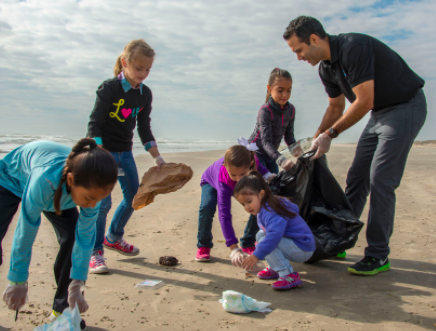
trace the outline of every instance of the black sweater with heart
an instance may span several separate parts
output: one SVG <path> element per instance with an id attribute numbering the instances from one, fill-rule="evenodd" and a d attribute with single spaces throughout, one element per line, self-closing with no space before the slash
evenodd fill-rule
<path id="1" fill-rule="evenodd" d="M 138 128 L 138 133 L 143 145 L 155 141 L 150 124 L 151 120 L 150 115 L 152 108 L 152 95 L 151 91 L 147 86 L 142 84 L 141 88 L 134 89 L 130 88 L 126 93 L 118 76 L 105 81 L 98 87 L 95 105 L 90 117 L 88 129 L 87 137 L 94 138 L 98 142 L 100 138 L 104 147 L 111 152 L 123 152 L 132 150 L 134 131 L 137 124 Z"/>

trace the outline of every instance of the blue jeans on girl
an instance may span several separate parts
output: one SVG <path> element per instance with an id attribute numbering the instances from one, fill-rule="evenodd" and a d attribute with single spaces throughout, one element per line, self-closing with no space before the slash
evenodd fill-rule
<path id="1" fill-rule="evenodd" d="M 256 235 L 259 230 L 257 223 L 257 217 L 251 214 L 248 221 L 244 233 L 244 237 L 240 239 L 241 247 L 251 247 L 255 246 Z M 273 161 L 272 161 L 268 155 L 256 153 L 256 157 L 260 163 L 265 167 L 273 174 L 278 174 L 279 168 L 277 164 Z"/>
<path id="2" fill-rule="evenodd" d="M 198 229 L 198 233 L 197 237 L 198 241 L 197 246 L 198 248 L 203 247 L 212 248 L 213 246 L 212 225 L 217 206 L 217 192 L 215 188 L 209 184 L 202 185 L 201 200 L 199 212 Z M 242 242 L 247 234 L 245 230 L 244 237 L 240 239 Z"/>
<path id="3" fill-rule="evenodd" d="M 283 236 L 277 248 L 264 258 L 268 264 L 269 268 L 279 273 L 279 277 L 284 277 L 294 272 L 292 266 L 290 266 L 289 261 L 302 263 L 308 260 L 312 256 L 314 251 L 303 251 L 296 245 L 292 239 Z M 257 242 L 260 243 L 264 239 L 266 235 L 264 231 L 260 230 L 256 236 Z"/>
<path id="4" fill-rule="evenodd" d="M 123 199 L 114 214 L 110 226 L 106 235 L 109 241 L 113 242 L 121 239 L 124 234 L 124 228 L 134 211 L 132 204 L 133 199 L 139 187 L 139 179 L 135 161 L 133 157 L 133 153 L 131 151 L 127 152 L 111 152 L 118 165 L 119 171 L 118 181 L 120 183 L 123 195 Z M 103 249 L 103 244 L 104 240 L 107 215 L 112 206 L 111 194 L 108 197 L 102 200 L 96 226 L 96 240 L 94 248 L 94 251 L 98 251 Z"/>

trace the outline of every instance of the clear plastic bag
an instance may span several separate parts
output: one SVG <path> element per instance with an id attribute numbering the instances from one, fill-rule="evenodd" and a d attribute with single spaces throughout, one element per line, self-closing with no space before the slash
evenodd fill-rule
<path id="1" fill-rule="evenodd" d="M 280 153 L 288 159 L 290 159 L 295 163 L 297 158 L 299 157 L 305 153 L 309 151 L 312 144 L 313 138 L 311 137 L 306 137 L 308 138 L 301 139 L 299 140 L 295 143 L 279 151 Z"/>
<path id="2" fill-rule="evenodd" d="M 269 308 L 267 308 L 271 303 L 268 302 L 258 301 L 239 292 L 229 290 L 223 292 L 223 297 L 219 301 L 223 307 L 226 312 L 235 313 L 249 313 L 253 311 L 258 312 L 269 312 L 273 311 Z"/>
<path id="3" fill-rule="evenodd" d="M 80 322 L 81 324 L 81 318 L 79 310 L 77 305 L 75 305 L 74 309 L 66 308 L 63 312 L 53 323 L 47 324 L 42 325 L 35 328 L 34 331 L 81 331 Z"/>

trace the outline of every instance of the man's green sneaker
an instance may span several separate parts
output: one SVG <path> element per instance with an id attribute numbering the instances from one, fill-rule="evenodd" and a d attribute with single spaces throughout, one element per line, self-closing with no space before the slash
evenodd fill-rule
<path id="1" fill-rule="evenodd" d="M 371 257 L 364 257 L 362 260 L 351 266 L 347 269 L 351 273 L 361 275 L 375 275 L 381 272 L 390 270 L 390 263 L 388 258 L 382 260 Z"/>
<path id="2" fill-rule="evenodd" d="M 337 260 L 338 259 L 345 259 L 346 257 L 346 251 L 344 251 L 339 253 L 336 255 Z"/>

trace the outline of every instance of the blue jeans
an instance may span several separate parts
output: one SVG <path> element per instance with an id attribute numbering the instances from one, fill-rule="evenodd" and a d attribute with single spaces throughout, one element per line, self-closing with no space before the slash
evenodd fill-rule
<path id="1" fill-rule="evenodd" d="M 250 216 L 244 231 L 244 237 L 240 238 L 241 246 L 244 247 L 251 247 L 255 246 L 256 235 L 259 230 L 257 223 L 257 216 L 251 215 Z M 275 162 L 270 159 L 268 155 L 264 154 L 260 154 L 256 153 L 256 156 L 260 164 L 267 168 L 270 172 L 274 174 L 278 174 L 279 170 L 278 166 Z"/>
<path id="2" fill-rule="evenodd" d="M 277 248 L 273 250 L 270 254 L 265 257 L 269 267 L 270 268 L 275 271 L 278 272 L 280 277 L 284 277 L 289 274 L 294 272 L 292 267 L 289 263 L 290 261 L 295 262 L 299 262 L 301 263 L 306 261 L 312 256 L 314 251 L 304 251 L 297 246 L 292 239 L 283 236 Z M 260 230 L 256 236 L 258 244 L 264 239 L 266 235 L 264 231 Z"/>
<path id="3" fill-rule="evenodd" d="M 199 212 L 198 227 L 198 233 L 197 237 L 198 241 L 197 248 L 204 247 L 212 248 L 213 244 L 212 225 L 217 206 L 217 191 L 214 187 L 209 184 L 202 185 L 201 200 Z M 240 239 L 244 240 L 247 234 L 244 230 L 244 237 Z"/>
<path id="4" fill-rule="evenodd" d="M 272 160 L 271 159 L 267 154 L 264 154 L 256 153 L 256 156 L 260 164 L 261 164 L 269 170 L 267 171 L 269 171 L 274 174 L 278 174 L 279 172 L 279 168 L 276 162 Z"/>
<path id="5" fill-rule="evenodd" d="M 139 187 L 139 179 L 135 161 L 132 152 L 111 152 L 117 163 L 119 170 L 118 180 L 121 186 L 123 195 L 123 199 L 114 214 L 106 236 L 111 242 L 119 240 L 124 236 L 124 228 L 134 211 L 132 205 L 133 199 Z M 96 226 L 96 243 L 95 241 L 94 251 L 102 250 L 104 240 L 107 215 L 112 206 L 111 195 L 102 200 Z"/>

